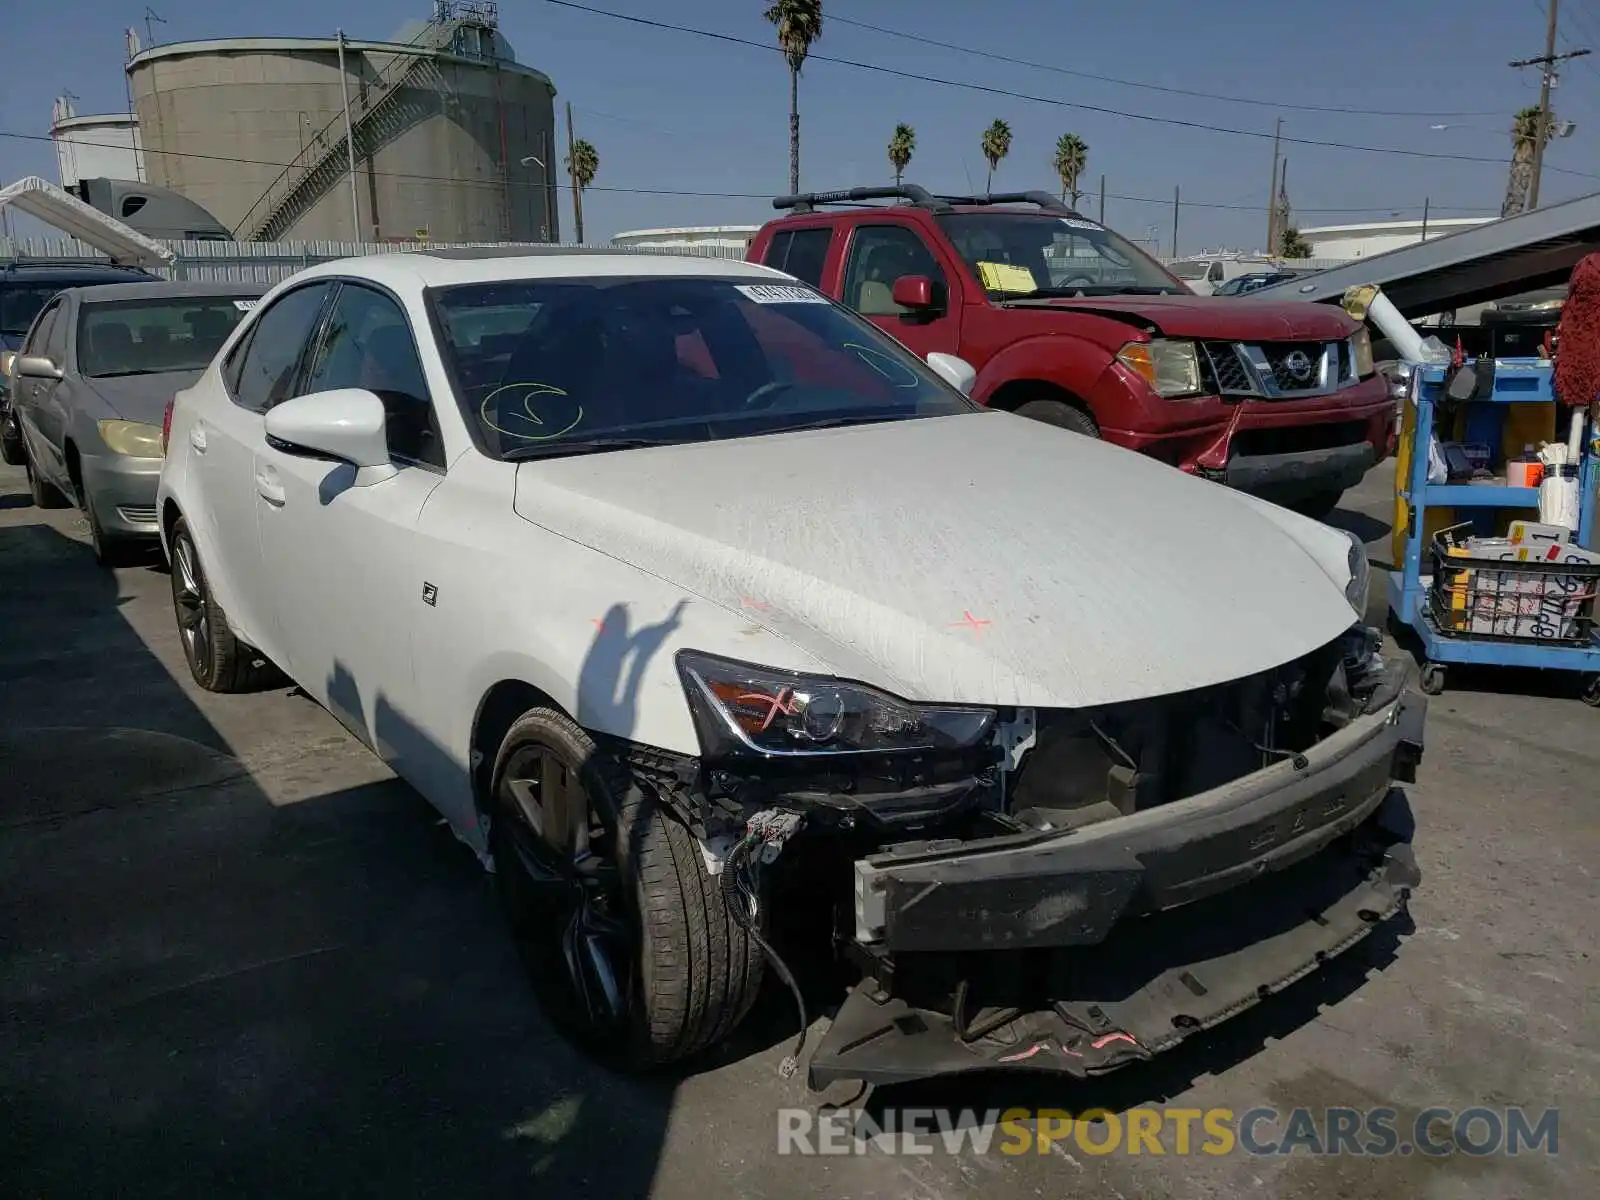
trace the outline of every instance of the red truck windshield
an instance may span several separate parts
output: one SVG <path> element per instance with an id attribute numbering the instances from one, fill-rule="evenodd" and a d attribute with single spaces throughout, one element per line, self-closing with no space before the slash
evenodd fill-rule
<path id="1" fill-rule="evenodd" d="M 1180 294 L 1186 290 L 1154 260 L 1113 231 L 1086 219 L 1017 212 L 969 212 L 940 215 L 937 219 L 943 233 L 990 295 L 996 298 L 1051 295 Z"/>

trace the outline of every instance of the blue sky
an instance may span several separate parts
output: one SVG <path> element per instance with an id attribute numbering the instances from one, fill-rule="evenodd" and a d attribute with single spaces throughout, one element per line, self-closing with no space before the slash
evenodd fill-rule
<path id="1" fill-rule="evenodd" d="M 1509 114 L 1537 101 L 1538 75 L 1506 61 L 1542 52 L 1545 18 L 1539 0 L 1403 0 L 1358 7 L 1295 0 L 1147 0 L 1111 5 L 1080 0 L 827 0 L 820 54 L 1058 101 L 1270 134 L 1279 114 L 1287 137 L 1496 159 L 1509 157 Z M 646 226 L 763 221 L 771 212 L 763 199 L 654 195 L 608 188 L 774 195 L 787 186 L 787 80 L 778 54 L 630 24 L 536 0 L 501 0 L 501 27 L 522 61 L 548 73 L 602 160 L 595 188 L 584 200 L 589 239 Z M 888 181 L 885 144 L 896 121 L 914 124 L 920 144 L 907 178 L 938 190 L 983 187 L 980 132 L 996 116 L 1012 125 L 1014 148 L 996 176 L 996 188 L 1052 187 L 1050 160 L 1055 137 L 1071 130 L 1088 142 L 1090 191 L 1107 175 L 1106 220 L 1133 237 L 1159 233 L 1163 252 L 1171 240 L 1173 186 L 1181 187 L 1180 250 L 1262 242 L 1271 142 L 919 82 L 815 60 L 802 76 L 802 185 L 818 189 Z M 6 62 L 0 70 L 0 134 L 46 135 L 53 96 L 70 89 L 81 113 L 124 109 L 123 27 L 145 28 L 138 0 L 10 0 L 5 21 Z M 1301 226 L 1419 214 L 1425 197 L 1437 216 L 1496 213 L 1505 184 L 1505 166 L 1286 144 L 1289 191 Z M 276 0 L 270 5 L 217 4 L 214 0 L 153 0 L 158 41 L 256 35 L 327 35 L 341 24 L 352 37 L 388 38 L 404 20 L 426 16 L 430 0 Z M 1554 98 L 1558 115 L 1579 122 L 1573 137 L 1552 144 L 1546 164 L 1591 176 L 1546 171 L 1542 194 L 1547 203 L 1600 189 L 1600 56 L 1568 63 Z M 595 6 L 771 43 L 762 0 L 584 0 Z M 844 25 L 847 18 L 975 50 L 1149 84 L 1265 101 L 1249 104 L 1170 94 L 1011 64 Z M 50 144 L 2 136 L 0 179 L 57 174 Z M 1565 0 L 1560 47 L 1600 46 L 1600 0 Z M 1452 115 L 1357 115 L 1273 107 L 1290 104 Z"/>

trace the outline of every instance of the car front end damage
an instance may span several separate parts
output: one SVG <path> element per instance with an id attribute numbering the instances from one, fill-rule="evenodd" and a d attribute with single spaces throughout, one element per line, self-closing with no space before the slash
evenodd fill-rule
<path id="1" fill-rule="evenodd" d="M 1196 691 L 1081 710 L 983 709 L 908 705 L 847 684 L 841 693 L 783 673 L 686 653 L 678 661 L 707 753 L 693 762 L 624 751 L 639 778 L 672 799 L 706 847 L 708 865 L 770 925 L 803 910 L 855 967 L 856 981 L 808 1062 L 813 1089 L 843 1078 L 881 1084 L 980 1069 L 1054 1070 L 1085 1077 L 1153 1056 L 1301 978 L 1402 911 L 1418 881 L 1405 796 L 1393 784 L 1412 781 L 1422 752 L 1426 700 L 1409 687 L 1404 664 L 1380 655 L 1378 632 L 1359 624 L 1331 643 L 1271 671 Z M 915 725 L 922 749 L 894 749 Z"/>

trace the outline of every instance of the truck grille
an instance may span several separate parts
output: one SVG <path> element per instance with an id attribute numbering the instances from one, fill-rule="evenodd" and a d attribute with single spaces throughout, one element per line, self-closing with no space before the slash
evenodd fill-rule
<path id="1" fill-rule="evenodd" d="M 1352 345 L 1347 340 L 1324 342 L 1299 341 L 1254 343 L 1212 341 L 1201 343 L 1211 379 L 1219 395 L 1271 399 L 1296 399 L 1333 393 L 1357 383 Z"/>

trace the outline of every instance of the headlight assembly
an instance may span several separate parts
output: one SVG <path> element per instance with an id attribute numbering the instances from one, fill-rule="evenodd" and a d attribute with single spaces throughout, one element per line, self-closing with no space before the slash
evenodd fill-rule
<path id="1" fill-rule="evenodd" d="M 159 459 L 163 457 L 161 428 L 156 425 L 120 420 L 102 420 L 97 423 L 99 434 L 106 446 L 115 454 L 131 457 Z"/>
<path id="2" fill-rule="evenodd" d="M 1193 341 L 1158 339 L 1147 341 L 1136 341 L 1125 344 L 1116 356 L 1122 364 L 1142 377 L 1157 394 L 1167 399 L 1197 394 L 1201 391 L 1200 372 L 1197 346 Z"/>
<path id="3" fill-rule="evenodd" d="M 715 759 L 733 756 L 782 757 L 958 750 L 974 746 L 989 732 L 996 714 L 990 709 L 913 704 L 859 683 L 765 667 L 682 650 L 676 660 L 705 757 Z"/>
<path id="4" fill-rule="evenodd" d="M 1363 324 L 1350 339 L 1351 348 L 1356 374 L 1361 379 L 1369 378 L 1375 371 L 1372 345 L 1370 332 Z"/>
<path id="5" fill-rule="evenodd" d="M 1355 534 L 1345 531 L 1351 545 L 1348 556 L 1349 578 L 1345 591 L 1346 597 L 1358 618 L 1365 618 L 1369 592 L 1371 570 L 1364 544 Z"/>

